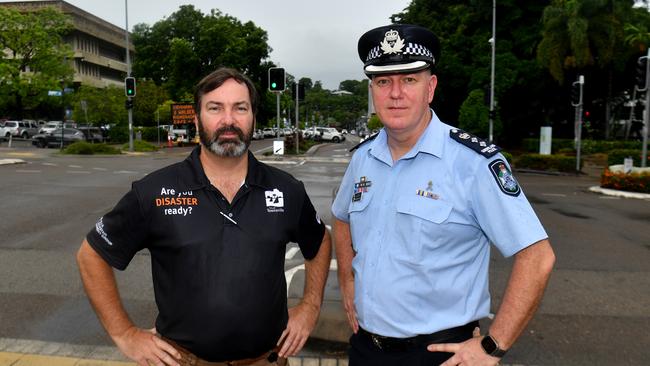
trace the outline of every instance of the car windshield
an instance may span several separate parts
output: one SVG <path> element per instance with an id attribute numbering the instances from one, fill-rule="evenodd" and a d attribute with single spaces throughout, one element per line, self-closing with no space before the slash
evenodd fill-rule
<path id="1" fill-rule="evenodd" d="M 17 122 L 5 122 L 5 127 L 15 127 L 17 126 Z"/>

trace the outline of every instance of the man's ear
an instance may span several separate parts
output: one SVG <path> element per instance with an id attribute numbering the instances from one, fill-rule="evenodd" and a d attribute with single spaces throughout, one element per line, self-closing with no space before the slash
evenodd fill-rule
<path id="1" fill-rule="evenodd" d="M 433 73 L 430 77 L 428 85 L 428 91 L 429 93 L 428 98 L 428 102 L 431 103 L 433 99 L 437 85 L 437 76 Z"/>

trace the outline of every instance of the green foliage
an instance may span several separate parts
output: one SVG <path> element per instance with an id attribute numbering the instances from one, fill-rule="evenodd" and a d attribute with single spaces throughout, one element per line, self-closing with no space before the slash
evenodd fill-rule
<path id="1" fill-rule="evenodd" d="M 138 127 L 137 131 L 141 132 L 143 141 L 157 142 L 159 135 L 162 142 L 167 141 L 167 136 L 168 132 L 164 129 L 159 129 L 156 127 Z"/>
<path id="2" fill-rule="evenodd" d="M 88 142 L 83 141 L 79 141 L 72 144 L 65 148 L 63 151 L 64 154 L 91 155 L 98 154 L 105 154 L 109 155 L 116 154 L 120 154 L 121 152 L 113 147 L 103 143 L 92 144 Z"/>
<path id="3" fill-rule="evenodd" d="M 601 176 L 601 187 L 632 192 L 650 193 L 650 173 L 633 173 L 629 174 L 621 173 L 613 173 L 608 169 L 605 170 Z"/>
<path id="4" fill-rule="evenodd" d="M 48 99 L 47 90 L 62 90 L 62 83 L 67 86 L 71 82 L 73 71 L 69 62 L 63 62 L 67 58 L 72 58 L 72 53 L 68 45 L 64 43 L 63 37 L 71 28 L 71 23 L 68 17 L 58 10 L 52 7 L 45 7 L 33 12 L 22 12 L 10 7 L 0 6 L 0 51 L 0 86 L 0 108 L 4 104 L 4 109 L 18 119 L 22 119 L 24 109 L 32 109 Z"/>
<path id="5" fill-rule="evenodd" d="M 383 126 L 382 122 L 376 114 L 373 114 L 367 124 L 367 126 L 370 131 L 377 130 L 381 129 Z"/>
<path id="6" fill-rule="evenodd" d="M 609 151 L 607 155 L 607 166 L 624 164 L 624 159 L 629 157 L 633 159 L 633 165 L 639 167 L 641 166 L 642 156 L 642 150 L 630 149 L 614 149 Z"/>
<path id="7" fill-rule="evenodd" d="M 87 123 L 91 125 L 99 125 L 119 123 L 127 123 L 128 118 L 125 106 L 126 97 L 124 95 L 124 88 L 116 86 L 111 86 L 104 88 L 82 85 L 72 97 L 73 115 L 73 119 L 78 122 Z M 86 113 L 82 108 L 82 101 L 86 102 L 87 109 Z"/>
<path id="8" fill-rule="evenodd" d="M 566 149 L 574 150 L 574 139 L 567 139 L 553 138 L 551 142 L 551 150 L 553 154 L 561 150 L 566 151 Z M 522 149 L 527 152 L 539 152 L 539 138 L 527 138 L 522 140 Z"/>
<path id="9" fill-rule="evenodd" d="M 513 160 L 513 155 L 510 153 L 505 151 L 501 151 L 501 154 L 506 158 L 507 162 L 511 164 L 512 166 Z"/>
<path id="10" fill-rule="evenodd" d="M 596 140 L 583 140 L 581 144 L 581 149 L 582 153 L 586 154 L 603 153 L 607 153 L 613 150 L 620 149 L 641 149 L 641 142 L 635 141 L 618 141 Z"/>
<path id="11" fill-rule="evenodd" d="M 459 117 L 459 127 L 465 131 L 483 137 L 489 137 L 489 109 L 485 102 L 485 94 L 481 89 L 476 89 L 471 91 L 468 97 L 461 106 Z M 498 118 L 494 121 L 493 128 L 493 132 L 495 136 L 500 135 L 501 127 L 500 121 Z"/>
<path id="12" fill-rule="evenodd" d="M 129 135 L 128 126 L 122 125 L 116 125 L 109 129 L 108 135 L 111 142 L 114 143 L 118 144 L 122 143 L 130 141 L 129 140 Z"/>
<path id="13" fill-rule="evenodd" d="M 134 151 L 139 152 L 150 152 L 157 151 L 158 147 L 146 141 L 140 140 L 135 140 L 134 139 L 133 144 Z M 122 150 L 127 151 L 129 150 L 129 144 L 127 143 L 122 146 Z"/>
<path id="14" fill-rule="evenodd" d="M 516 161 L 516 167 L 519 169 L 529 169 L 546 171 L 575 172 L 576 165 L 576 161 L 575 157 L 559 155 L 522 154 Z"/>

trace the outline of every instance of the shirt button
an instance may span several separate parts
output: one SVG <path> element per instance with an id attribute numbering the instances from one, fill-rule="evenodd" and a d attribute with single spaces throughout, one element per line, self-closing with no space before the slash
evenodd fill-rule
<path id="1" fill-rule="evenodd" d="M 231 217 L 234 215 L 231 213 L 229 213 L 228 216 Z"/>

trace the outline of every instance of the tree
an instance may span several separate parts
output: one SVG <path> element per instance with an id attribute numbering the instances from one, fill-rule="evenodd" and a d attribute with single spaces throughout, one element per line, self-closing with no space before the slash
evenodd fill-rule
<path id="1" fill-rule="evenodd" d="M 18 119 L 22 119 L 24 110 L 34 108 L 47 98 L 48 90 L 60 90 L 71 82 L 73 70 L 65 60 L 72 57 L 72 53 L 68 45 L 63 42 L 63 36 L 72 28 L 68 17 L 55 8 L 47 7 L 35 11 L 22 13 L 17 10 L 6 7 L 0 7 L 0 50 L 5 50 L 0 55 L 0 91 L 2 99 L 8 104 L 7 109 L 13 112 Z"/>
<path id="2" fill-rule="evenodd" d="M 74 93 L 72 102 L 73 110 L 73 120 L 86 122 L 86 114 L 87 116 L 87 122 L 92 125 L 115 124 L 126 124 L 127 120 L 127 112 L 125 108 L 125 104 L 124 88 L 116 86 L 110 86 L 106 88 L 97 88 L 90 86 L 82 86 Z M 87 108 L 87 113 L 84 113 L 82 106 L 82 101 L 85 101 Z"/>

